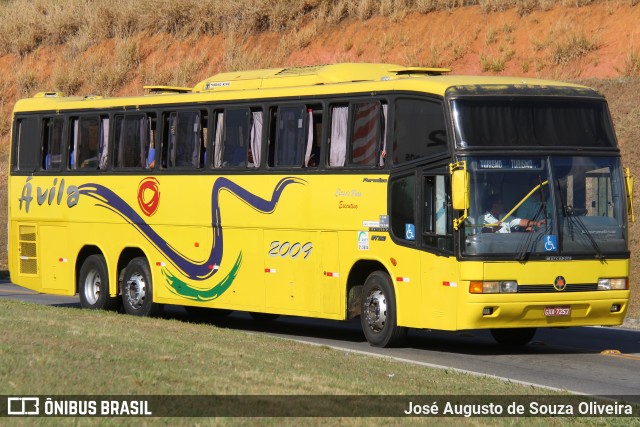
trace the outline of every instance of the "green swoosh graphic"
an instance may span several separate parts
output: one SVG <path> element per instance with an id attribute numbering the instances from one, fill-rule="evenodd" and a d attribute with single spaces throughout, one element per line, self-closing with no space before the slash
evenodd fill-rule
<path id="1" fill-rule="evenodd" d="M 210 301 L 216 299 L 226 291 L 230 287 L 238 273 L 239 270 L 242 263 L 242 252 L 240 252 L 236 261 L 229 274 L 218 283 L 209 289 L 198 289 L 190 286 L 176 277 L 168 269 L 163 268 L 162 272 L 166 280 L 166 284 L 167 284 L 172 293 L 190 300 L 197 301 Z"/>

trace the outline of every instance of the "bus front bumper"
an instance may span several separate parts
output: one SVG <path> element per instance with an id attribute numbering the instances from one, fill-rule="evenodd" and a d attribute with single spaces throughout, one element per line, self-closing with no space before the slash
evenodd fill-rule
<path id="1" fill-rule="evenodd" d="M 528 328 L 584 326 L 616 326 L 622 324 L 628 307 L 629 291 L 599 291 L 595 292 L 581 293 L 579 300 L 577 295 L 565 294 L 560 299 L 555 293 L 531 302 L 531 295 L 510 295 L 506 294 L 494 295 L 470 295 L 464 311 L 459 310 L 457 329 L 520 328 Z"/>

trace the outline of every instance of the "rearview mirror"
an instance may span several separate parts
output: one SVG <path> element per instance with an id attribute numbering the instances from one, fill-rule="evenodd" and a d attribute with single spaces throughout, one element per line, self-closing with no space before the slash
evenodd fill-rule
<path id="1" fill-rule="evenodd" d="M 467 210 L 469 207 L 469 179 L 466 167 L 461 168 L 463 169 L 457 169 L 452 172 L 452 201 L 453 209 L 458 210 Z"/>

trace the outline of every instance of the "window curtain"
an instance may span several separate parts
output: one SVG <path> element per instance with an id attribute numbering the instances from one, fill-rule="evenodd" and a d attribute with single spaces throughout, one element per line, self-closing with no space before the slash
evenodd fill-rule
<path id="1" fill-rule="evenodd" d="M 99 169 L 106 169 L 108 162 L 108 151 L 109 129 L 109 118 L 102 118 L 102 137 L 100 142 L 98 165 Z"/>
<path id="2" fill-rule="evenodd" d="M 197 169 L 200 165 L 200 150 L 201 146 L 200 137 L 200 124 L 201 126 L 200 114 L 196 113 L 190 113 L 190 118 L 193 122 L 192 145 L 192 166 Z"/>
<path id="3" fill-rule="evenodd" d="M 314 142 L 313 137 L 313 110 L 308 108 L 308 134 L 306 150 L 305 154 L 304 167 L 308 167 L 313 147 Z"/>
<path id="4" fill-rule="evenodd" d="M 259 112 L 253 112 L 252 114 L 253 120 L 251 128 L 251 142 L 250 140 L 251 147 L 250 147 L 253 160 L 253 165 L 249 164 L 248 166 L 252 166 L 257 169 L 260 165 L 261 159 L 261 144 L 263 125 L 263 114 L 260 110 Z"/>
<path id="5" fill-rule="evenodd" d="M 70 168 L 72 169 L 76 169 L 76 160 L 78 151 L 79 129 L 79 119 L 74 119 L 73 121 L 74 135 L 73 142 L 73 146 L 70 155 Z"/>
<path id="6" fill-rule="evenodd" d="M 169 152 L 168 167 L 172 167 L 176 166 L 177 144 L 177 131 L 178 133 L 177 124 L 177 113 L 171 113 L 169 117 L 169 136 L 168 134 L 169 142 Z"/>
<path id="7" fill-rule="evenodd" d="M 355 110 L 353 128 L 351 154 L 351 163 L 359 165 L 368 165 L 373 166 L 378 162 L 379 132 L 381 117 L 379 103 L 367 103 L 365 104 L 359 104 L 355 106 Z"/>
<path id="8" fill-rule="evenodd" d="M 218 113 L 216 123 L 216 131 L 214 145 L 214 168 L 220 168 L 222 165 L 223 151 L 222 142 L 224 123 L 224 113 Z"/>
<path id="9" fill-rule="evenodd" d="M 387 135 L 386 129 L 387 125 L 388 105 L 383 103 L 382 108 L 383 115 L 381 128 L 382 138 L 382 151 L 381 149 L 378 165 L 380 166 L 384 166 L 385 162 L 386 155 Z"/>
<path id="10" fill-rule="evenodd" d="M 344 106 L 345 107 L 334 107 L 332 110 L 332 124 L 331 135 L 330 158 L 329 166 L 344 166 L 345 164 L 347 137 L 348 115 L 348 107 Z"/>
<path id="11" fill-rule="evenodd" d="M 144 167 L 146 164 L 146 147 L 148 139 L 147 131 L 148 129 L 148 120 L 144 115 L 138 118 L 139 137 L 136 142 L 138 145 L 137 150 L 138 148 L 139 155 L 137 163 L 134 167 Z"/>
<path id="12" fill-rule="evenodd" d="M 146 168 L 153 169 L 155 165 L 155 134 L 152 128 L 152 124 L 151 119 L 148 118 L 146 121 L 147 123 L 147 137 L 145 140 L 148 148 L 148 152 L 146 156 Z"/>

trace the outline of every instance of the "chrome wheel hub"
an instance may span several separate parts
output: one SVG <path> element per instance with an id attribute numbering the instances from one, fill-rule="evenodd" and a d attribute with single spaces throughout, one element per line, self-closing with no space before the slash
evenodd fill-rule
<path id="1" fill-rule="evenodd" d="M 97 270 L 91 270 L 87 275 L 84 282 L 84 294 L 86 298 L 88 304 L 92 305 L 96 304 L 100 296 L 101 276 Z"/>
<path id="2" fill-rule="evenodd" d="M 129 303 L 132 308 L 137 309 L 141 308 L 144 302 L 146 294 L 146 284 L 141 274 L 137 273 L 132 275 L 128 278 L 126 282 L 124 291 Z"/>
<path id="3" fill-rule="evenodd" d="M 376 332 L 382 331 L 386 324 L 387 308 L 386 298 L 380 289 L 376 289 L 368 295 L 365 301 L 365 313 L 363 313 L 366 317 L 367 323 L 372 330 Z"/>

